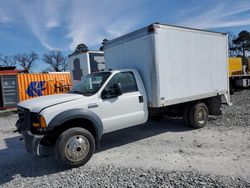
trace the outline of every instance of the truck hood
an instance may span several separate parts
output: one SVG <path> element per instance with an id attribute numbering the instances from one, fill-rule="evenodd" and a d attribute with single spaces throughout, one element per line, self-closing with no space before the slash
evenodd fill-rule
<path id="1" fill-rule="evenodd" d="M 52 95 L 39 97 L 28 100 L 18 103 L 18 105 L 16 106 L 22 107 L 28 109 L 32 112 L 38 113 L 45 108 L 59 104 L 64 103 L 75 100 L 83 98 L 85 96 L 78 94 L 55 94 L 57 95 Z"/>

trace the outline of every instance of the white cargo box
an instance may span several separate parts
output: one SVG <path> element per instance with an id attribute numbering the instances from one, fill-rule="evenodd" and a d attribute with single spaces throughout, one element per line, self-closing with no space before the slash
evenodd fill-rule
<path id="1" fill-rule="evenodd" d="M 159 24 L 152 24 L 152 25 L 109 41 L 104 44 L 104 55 L 107 68 L 117 69 L 134 68 L 138 70 L 143 80 L 147 94 L 148 100 L 149 107 L 161 107 L 185 102 L 224 94 L 229 104 L 228 64 L 228 38 L 226 34 L 175 26 Z"/>
<path id="2" fill-rule="evenodd" d="M 88 74 L 93 72 L 97 72 L 102 70 L 105 69 L 105 65 L 103 52 L 101 51 L 87 51 L 85 52 L 75 52 L 68 56 L 68 62 L 72 80 L 72 84 L 74 85 L 77 83 L 84 77 Z"/>

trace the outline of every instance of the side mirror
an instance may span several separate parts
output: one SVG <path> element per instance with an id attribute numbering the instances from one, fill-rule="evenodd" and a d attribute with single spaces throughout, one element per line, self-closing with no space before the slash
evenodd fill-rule
<path id="1" fill-rule="evenodd" d="M 112 85 L 109 89 L 107 89 L 105 88 L 102 93 L 101 95 L 102 99 L 114 98 L 123 94 L 121 84 L 119 83 L 117 84 Z"/>
<path id="2" fill-rule="evenodd" d="M 112 87 L 112 89 L 114 93 L 114 95 L 118 96 L 122 95 L 123 91 L 122 93 L 122 87 L 120 83 L 116 83 L 118 84 L 114 84 Z"/>

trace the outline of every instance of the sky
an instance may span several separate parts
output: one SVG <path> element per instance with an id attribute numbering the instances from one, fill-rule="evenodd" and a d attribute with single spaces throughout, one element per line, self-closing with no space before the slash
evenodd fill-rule
<path id="1" fill-rule="evenodd" d="M 61 50 L 64 55 L 69 55 L 75 48 L 78 43 L 85 43 L 91 49 L 99 49 L 103 38 L 112 39 L 155 22 L 184 26 L 222 32 L 231 32 L 237 34 L 242 30 L 246 30 L 250 31 L 250 0 L 132 0 L 60 0 L 0 0 L 0 54 L 5 55 L 14 55 L 20 53 L 29 53 L 33 51 L 37 52 L 40 56 L 50 50 Z"/>

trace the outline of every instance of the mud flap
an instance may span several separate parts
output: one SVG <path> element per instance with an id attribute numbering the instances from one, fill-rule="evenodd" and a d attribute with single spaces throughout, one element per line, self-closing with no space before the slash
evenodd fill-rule
<path id="1" fill-rule="evenodd" d="M 217 116 L 222 115 L 221 106 L 222 102 L 221 101 L 221 97 L 219 94 L 218 96 L 210 98 L 207 103 L 207 106 L 209 111 L 209 115 L 213 115 Z"/>

